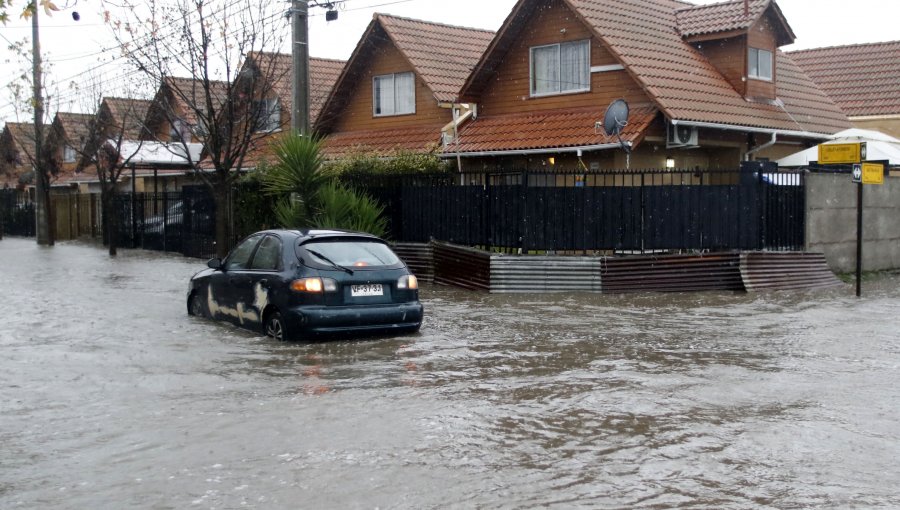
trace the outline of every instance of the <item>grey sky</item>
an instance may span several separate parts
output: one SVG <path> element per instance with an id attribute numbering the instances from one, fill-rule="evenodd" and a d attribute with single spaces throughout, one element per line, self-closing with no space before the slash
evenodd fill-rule
<path id="1" fill-rule="evenodd" d="M 312 9 L 310 26 L 311 56 L 345 59 L 349 57 L 375 11 L 450 24 L 497 30 L 517 0 L 454 0 L 451 4 L 437 0 L 346 0 L 337 22 L 326 23 L 322 9 Z M 783 49 L 787 50 L 894 40 L 900 39 L 897 21 L 900 17 L 900 1 L 890 0 L 777 0 L 797 36 L 797 43 Z M 103 23 L 99 13 L 99 0 L 80 0 L 76 8 L 81 15 L 81 21 L 75 23 L 68 12 L 57 13 L 53 18 L 43 18 L 41 37 L 44 50 L 49 56 L 52 66 L 50 73 L 60 87 L 59 95 L 69 100 L 58 108 L 70 111 L 82 111 L 82 107 L 66 87 L 72 76 L 81 81 L 85 70 L 94 69 L 94 74 L 114 77 L 121 67 L 109 30 Z M 0 28 L 0 43 L 4 49 L 0 61 L 0 87 L 0 120 L 15 121 L 15 116 L 6 84 L 24 69 L 16 62 L 6 62 L 12 57 L 6 47 L 9 42 L 30 38 L 30 24 L 15 18 L 8 26 Z M 715 3 L 715 0 L 691 0 L 697 4 Z M 15 4 L 20 6 L 25 0 L 15 0 Z M 289 2 L 281 0 L 287 10 Z"/>

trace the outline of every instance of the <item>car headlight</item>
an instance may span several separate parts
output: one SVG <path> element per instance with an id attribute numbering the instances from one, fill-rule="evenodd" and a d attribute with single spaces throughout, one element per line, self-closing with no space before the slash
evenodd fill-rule
<path id="1" fill-rule="evenodd" d="M 414 275 L 410 274 L 409 275 L 405 275 L 400 278 L 397 283 L 397 289 L 418 290 L 418 283 L 417 279 Z"/>

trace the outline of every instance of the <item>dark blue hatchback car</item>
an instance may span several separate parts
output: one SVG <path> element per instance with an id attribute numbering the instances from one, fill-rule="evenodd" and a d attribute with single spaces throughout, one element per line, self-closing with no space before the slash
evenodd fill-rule
<path id="1" fill-rule="evenodd" d="M 188 291 L 187 304 L 188 314 L 231 321 L 242 326 L 260 330 L 278 340 L 303 339 L 334 333 L 385 333 L 418 331 L 423 321 L 423 307 L 418 299 L 418 282 L 405 265 L 383 240 L 368 234 L 342 231 L 320 230 L 297 231 L 287 230 L 272 230 L 253 234 L 238 244 L 224 260 L 213 259 L 208 262 L 208 268 L 192 276 Z"/>

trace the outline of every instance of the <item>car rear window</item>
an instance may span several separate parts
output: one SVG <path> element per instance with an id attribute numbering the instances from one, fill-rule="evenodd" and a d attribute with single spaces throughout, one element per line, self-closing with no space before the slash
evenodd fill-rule
<path id="1" fill-rule="evenodd" d="M 323 255 L 330 260 L 323 260 L 312 253 L 309 254 L 317 264 L 330 265 L 329 261 L 344 267 L 374 267 L 395 266 L 402 263 L 395 253 L 385 244 L 378 242 L 359 240 L 345 241 L 329 241 L 311 242 L 303 244 L 301 248 Z"/>

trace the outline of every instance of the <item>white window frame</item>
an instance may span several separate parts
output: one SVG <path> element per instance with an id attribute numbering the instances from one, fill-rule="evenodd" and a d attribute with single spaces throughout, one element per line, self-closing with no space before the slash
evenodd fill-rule
<path id="1" fill-rule="evenodd" d="M 591 77 L 592 73 L 591 60 L 591 48 L 590 39 L 544 45 L 531 47 L 529 53 L 530 57 L 529 66 L 529 89 L 531 97 L 542 97 L 572 94 L 587 92 L 591 91 Z M 587 60 L 585 70 L 587 81 L 586 87 L 562 90 L 562 70 L 561 47 L 567 44 L 584 44 L 587 48 Z M 549 92 L 536 92 L 535 73 L 535 50 L 555 47 L 557 51 L 557 62 L 559 66 L 558 73 L 558 90 Z"/>
<path id="2" fill-rule="evenodd" d="M 67 144 L 63 146 L 63 163 L 75 163 L 77 159 L 77 153 L 75 149 Z"/>
<path id="3" fill-rule="evenodd" d="M 416 113 L 416 82 L 414 72 L 402 72 L 400 73 L 393 73 L 374 76 L 372 79 L 372 96 L 373 100 L 372 111 L 374 117 L 381 117 L 405 115 L 412 115 Z M 384 80 L 390 78 L 393 91 L 393 105 L 391 111 L 378 112 L 378 99 L 376 83 L 380 80 Z M 408 111 L 398 111 L 399 96 L 397 86 L 397 76 L 408 76 L 412 79 L 410 81 L 412 86 L 411 93 L 411 109 Z"/>
<path id="4" fill-rule="evenodd" d="M 774 52 L 761 48 L 749 47 L 748 52 L 748 59 L 747 70 L 748 78 L 764 81 L 772 82 L 774 79 L 775 67 L 774 56 Z M 767 76 L 760 74 L 761 67 L 760 62 L 765 53 L 769 58 L 769 63 L 770 75 Z M 755 62 L 756 72 L 752 72 L 755 57 Z"/>
<path id="5" fill-rule="evenodd" d="M 280 99 L 276 97 L 274 98 L 267 98 L 254 101 L 254 132 L 260 133 L 275 132 L 281 130 L 281 110 Z"/>

